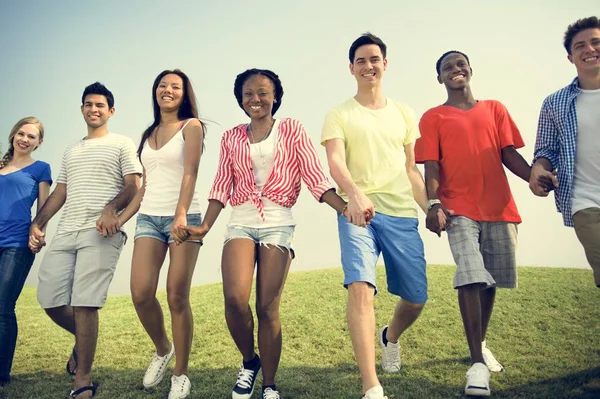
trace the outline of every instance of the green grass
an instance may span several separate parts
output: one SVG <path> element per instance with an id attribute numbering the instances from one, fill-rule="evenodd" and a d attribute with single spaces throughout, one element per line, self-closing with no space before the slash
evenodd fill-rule
<path id="1" fill-rule="evenodd" d="M 492 396 L 498 398 L 600 398 L 600 290 L 594 287 L 590 270 L 535 268 L 519 268 L 520 288 L 515 290 L 499 290 L 488 336 L 489 346 L 506 368 L 506 372 L 491 375 Z M 345 320 L 346 291 L 341 287 L 342 276 L 341 269 L 291 273 L 284 294 L 281 309 L 284 338 L 283 354 L 277 380 L 280 391 L 285 399 L 316 398 L 360 398 L 360 381 Z M 379 374 L 389 399 L 410 398 L 443 398 L 462 397 L 466 371 L 470 365 L 455 293 L 451 286 L 454 267 L 428 266 L 430 299 L 420 319 L 401 338 L 403 367 L 399 375 Z M 64 365 L 73 344 L 72 338 L 54 325 L 37 304 L 34 288 L 25 288 L 17 307 L 20 333 L 13 369 L 13 383 L 0 390 L 0 398 L 64 398 L 70 388 L 71 378 L 64 372 Z M 143 391 L 141 380 L 153 349 L 138 320 L 129 296 L 110 297 L 100 316 L 100 336 L 92 380 L 101 383 L 97 398 L 166 398 L 170 384 L 166 378 L 155 390 Z M 235 380 L 240 357 L 228 333 L 224 319 L 221 286 L 217 284 L 192 288 L 192 303 L 195 320 L 195 333 L 190 366 L 193 398 L 231 398 L 230 390 Z M 384 269 L 380 268 L 378 283 L 382 289 L 375 301 L 378 326 L 386 324 L 397 299 L 385 292 Z M 166 310 L 165 293 L 158 295 Z"/>

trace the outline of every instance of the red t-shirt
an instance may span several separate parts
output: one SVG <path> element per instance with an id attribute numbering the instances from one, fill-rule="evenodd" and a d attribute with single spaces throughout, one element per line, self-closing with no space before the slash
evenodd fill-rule
<path id="1" fill-rule="evenodd" d="M 492 100 L 479 101 L 472 109 L 466 111 L 450 106 L 443 105 L 430 109 L 422 116 L 419 126 L 421 134 L 415 145 L 416 162 L 435 161 L 440 162 L 440 177 L 439 198 L 445 207 L 454 211 L 456 215 L 461 215 L 477 221 L 499 221 L 520 223 L 521 219 L 511 192 L 502 162 L 502 149 L 508 146 L 523 147 L 524 143 L 518 129 L 506 109 L 500 102 Z"/>

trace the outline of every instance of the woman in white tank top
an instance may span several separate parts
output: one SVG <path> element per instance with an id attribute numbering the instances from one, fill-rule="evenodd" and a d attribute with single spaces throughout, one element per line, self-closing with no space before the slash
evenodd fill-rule
<path id="1" fill-rule="evenodd" d="M 153 98 L 154 122 L 143 134 L 138 150 L 138 154 L 143 165 L 143 185 L 130 205 L 120 216 L 123 224 L 139 210 L 137 221 L 131 272 L 131 287 L 132 299 L 141 322 L 155 345 L 156 350 L 143 379 L 144 387 L 150 388 L 159 384 L 173 355 L 177 354 L 172 378 L 169 399 L 179 399 L 189 396 L 191 386 L 188 376 L 188 364 L 193 332 L 193 322 L 189 299 L 191 281 L 201 243 L 197 240 L 176 245 L 171 234 L 175 227 L 201 222 L 200 202 L 196 187 L 197 175 L 203 148 L 205 126 L 198 118 L 196 100 L 191 83 L 184 73 L 177 69 L 162 71 L 154 81 L 152 94 Z M 155 296 L 160 271 L 168 249 L 170 261 L 167 282 L 167 297 L 172 319 L 173 343 L 169 342 L 164 325 L 162 309 Z"/>

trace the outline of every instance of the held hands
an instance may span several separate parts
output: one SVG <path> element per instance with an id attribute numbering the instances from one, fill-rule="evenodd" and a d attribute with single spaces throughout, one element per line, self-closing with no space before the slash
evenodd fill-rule
<path id="1" fill-rule="evenodd" d="M 184 233 L 181 232 L 181 228 L 187 225 L 187 219 L 185 214 L 181 215 L 175 215 L 173 222 L 171 226 L 170 233 L 177 246 L 181 243 L 187 239 L 187 237 L 181 240 L 177 240 L 181 235 L 181 238 L 185 237 Z"/>
<path id="2" fill-rule="evenodd" d="M 202 241 L 208 232 L 210 228 L 205 224 L 198 226 L 193 226 L 179 225 L 172 231 L 174 242 L 175 240 L 176 245 L 179 245 L 187 240 L 195 240 Z"/>
<path id="3" fill-rule="evenodd" d="M 121 227 L 121 223 L 117 213 L 115 210 L 105 208 L 102 213 L 100 217 L 96 220 L 96 230 L 104 237 L 111 237 L 115 234 L 119 232 Z"/>
<path id="4" fill-rule="evenodd" d="M 531 168 L 531 173 L 530 177 L 529 186 L 534 195 L 542 197 L 548 196 L 549 192 L 558 187 L 559 185 L 557 176 L 558 172 L 557 170 L 549 171 L 540 165 L 536 164 Z"/>
<path id="5" fill-rule="evenodd" d="M 36 224 L 31 224 L 29 233 L 30 233 L 28 245 L 32 253 L 36 253 L 40 252 L 42 248 L 46 245 L 45 234 Z"/>
<path id="6" fill-rule="evenodd" d="M 436 234 L 440 237 L 442 231 L 444 231 L 449 227 L 451 227 L 450 216 L 454 214 L 454 210 L 447 210 L 441 203 L 433 205 L 428 211 L 426 218 L 426 228 Z"/>
<path id="7" fill-rule="evenodd" d="M 370 220 L 375 216 L 374 206 L 370 199 L 363 193 L 359 192 L 357 195 L 349 199 L 347 206 L 343 215 L 347 218 L 348 222 L 361 227 L 365 227 L 370 224 Z"/>

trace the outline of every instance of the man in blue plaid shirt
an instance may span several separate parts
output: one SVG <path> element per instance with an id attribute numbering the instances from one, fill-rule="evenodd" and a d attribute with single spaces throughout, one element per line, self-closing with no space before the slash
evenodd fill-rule
<path id="1" fill-rule="evenodd" d="M 583 246 L 588 260 L 594 272 L 595 283 L 600 288 L 600 20 L 596 17 L 589 17 L 578 20 L 568 27 L 564 37 L 564 45 L 570 62 L 576 66 L 577 76 L 571 84 L 547 97 L 543 103 L 539 118 L 537 138 L 534 153 L 534 164 L 530 178 L 530 188 L 535 195 L 547 196 L 549 192 L 539 183 L 542 176 L 555 178 L 555 200 L 558 211 L 562 213 L 564 225 L 574 227 L 577 236 Z"/>

